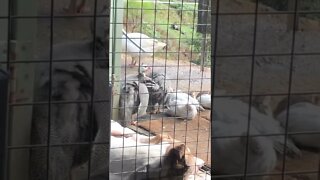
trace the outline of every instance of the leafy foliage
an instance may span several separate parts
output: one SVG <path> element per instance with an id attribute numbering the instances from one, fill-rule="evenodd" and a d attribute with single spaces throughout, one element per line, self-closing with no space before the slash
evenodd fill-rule
<path id="1" fill-rule="evenodd" d="M 124 1 L 124 16 L 125 28 L 129 32 L 140 32 L 154 38 L 158 39 L 163 42 L 167 43 L 168 52 L 186 52 L 184 51 L 192 52 L 192 57 L 188 57 L 190 60 L 195 59 L 199 59 L 200 55 L 202 40 L 202 34 L 196 32 L 198 4 L 194 3 L 182 3 L 178 1 L 170 1 L 170 4 L 148 2 L 144 2 L 132 0 Z M 177 59 L 177 53 L 167 53 L 169 59 Z M 172 23 L 179 26 L 179 30 L 175 30 L 171 28 Z M 160 56 L 164 57 L 164 53 L 159 53 L 154 56 Z M 183 56 L 180 56 L 181 59 Z"/>

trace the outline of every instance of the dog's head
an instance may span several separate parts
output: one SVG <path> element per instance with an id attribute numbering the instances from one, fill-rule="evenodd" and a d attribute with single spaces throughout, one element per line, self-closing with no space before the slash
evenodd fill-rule
<path id="1" fill-rule="evenodd" d="M 170 149 L 167 155 L 168 161 L 171 168 L 171 173 L 170 171 L 171 176 L 181 176 L 184 178 L 182 179 L 187 179 L 189 175 L 194 174 L 196 174 L 200 167 L 204 165 L 204 161 L 192 155 L 190 149 L 184 144 L 179 144 L 174 146 L 174 147 Z"/>
<path id="2" fill-rule="evenodd" d="M 163 179 L 173 180 L 177 179 L 182 180 L 188 179 L 189 176 L 196 174 L 200 167 L 204 165 L 204 161 L 198 158 L 193 155 L 188 147 L 183 143 L 173 138 L 169 135 L 165 134 L 159 134 L 150 140 L 150 143 L 154 145 L 157 144 L 163 144 L 164 145 L 169 143 L 170 145 L 166 147 L 166 152 L 161 159 L 161 163 L 157 162 L 150 164 L 144 172 L 148 171 L 148 179 L 156 179 L 160 177 Z"/>
<path id="3" fill-rule="evenodd" d="M 189 175 L 196 174 L 200 167 L 204 165 L 204 161 L 198 158 L 197 158 L 191 154 L 190 150 L 185 144 L 176 142 L 177 144 L 169 146 L 165 155 L 164 154 L 163 164 L 160 165 L 161 173 L 160 171 L 160 176 L 169 179 L 179 179 L 183 180 L 188 179 Z M 149 173 L 153 173 L 153 170 L 149 169 Z M 154 173 L 150 176 L 155 175 Z M 151 168 L 153 167 L 148 167 Z"/>

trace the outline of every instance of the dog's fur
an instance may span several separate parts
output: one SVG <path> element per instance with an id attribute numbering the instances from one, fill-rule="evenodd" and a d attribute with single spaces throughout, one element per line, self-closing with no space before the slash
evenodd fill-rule
<path id="1" fill-rule="evenodd" d="M 47 179 L 56 180 L 71 180 L 71 170 L 88 161 L 91 155 L 91 175 L 108 176 L 107 170 L 108 158 L 109 123 L 107 122 L 110 118 L 110 113 L 106 113 L 111 110 L 110 103 L 110 94 L 108 74 L 109 74 L 107 50 L 109 49 L 108 32 L 109 26 L 106 26 L 109 22 L 108 18 L 97 19 L 97 28 L 92 27 L 92 32 L 95 31 L 95 44 L 93 40 L 83 41 L 77 41 L 52 45 L 52 64 L 46 63 L 39 63 L 36 67 L 34 102 L 47 102 L 51 95 L 51 102 L 59 101 L 64 103 L 53 103 L 49 105 L 33 105 L 33 111 L 31 137 L 31 144 L 50 145 L 54 144 L 58 145 L 46 148 L 32 148 L 30 154 L 30 175 L 29 179 L 36 180 L 43 180 Z M 68 144 L 87 142 L 92 141 L 100 145 L 73 145 L 68 146 Z M 102 61 L 80 61 L 93 58 L 93 51 L 96 59 L 105 59 Z M 49 59 L 49 50 L 47 53 L 40 55 L 41 59 Z M 105 5 L 103 11 L 107 11 L 109 5 Z M 86 103 L 91 101 L 94 98 L 94 104 Z M 104 101 L 99 103 L 95 102 L 97 100 Z M 63 147 L 56 144 L 65 144 Z M 51 113 L 48 113 L 50 107 Z M 69 103 L 65 101 L 73 101 Z"/>
<path id="2" fill-rule="evenodd" d="M 110 172 L 113 176 L 117 176 L 120 178 L 122 172 L 123 178 L 129 180 L 137 178 L 138 179 L 160 179 L 160 177 L 163 179 L 187 179 L 189 175 L 196 173 L 199 167 L 197 166 L 202 166 L 204 162 L 200 159 L 197 158 L 192 155 L 189 148 L 185 144 L 175 140 L 167 135 L 163 135 L 151 136 L 151 137 L 135 134 L 127 130 L 115 129 L 115 125 L 111 125 L 111 134 L 114 136 L 111 136 L 110 165 Z M 119 136 L 119 132 L 123 134 L 131 134 L 130 137 Z"/>
<path id="3" fill-rule="evenodd" d="M 63 144 L 93 141 L 99 131 L 102 136 L 107 136 L 106 119 L 108 118 L 103 111 L 107 109 L 106 103 L 96 103 L 93 112 L 90 103 L 70 103 L 58 104 L 51 104 L 50 135 L 48 129 L 49 125 L 48 116 L 48 106 L 39 105 L 34 107 L 32 126 L 32 135 L 31 140 L 32 144 L 46 144 L 49 135 L 51 144 Z M 56 65 L 53 67 L 52 90 L 51 101 L 90 101 L 93 86 L 92 83 L 92 78 L 90 70 L 90 63 L 81 64 L 73 63 L 62 63 L 61 66 Z M 50 161 L 49 174 L 50 179 L 69 180 L 71 169 L 87 161 L 90 156 L 90 146 L 58 146 L 51 147 L 49 157 Z M 46 148 L 35 148 L 31 150 L 30 165 L 30 173 L 31 179 L 38 180 L 42 180 L 47 179 L 46 152 Z M 107 71 L 97 69 L 95 79 L 95 99 L 104 99 L 108 98 L 107 81 L 104 77 Z M 48 100 L 49 81 L 48 74 L 44 73 L 38 78 L 36 89 L 36 102 Z M 99 78 L 103 78 L 100 82 Z"/>
<path id="4" fill-rule="evenodd" d="M 215 98 L 215 108 L 213 108 L 214 113 L 213 114 L 213 119 L 222 121 L 230 123 L 242 123 L 247 124 L 248 120 L 248 116 L 246 112 L 248 112 L 249 105 L 241 101 L 235 99 L 225 98 Z M 250 122 L 252 127 L 256 128 L 259 133 L 264 134 L 283 134 L 284 130 L 280 123 L 270 116 L 265 114 L 263 114 L 257 111 L 253 106 L 251 109 L 251 118 Z M 284 155 L 284 147 L 285 145 L 287 150 L 286 155 L 293 157 L 301 156 L 301 151 L 294 144 L 291 139 L 287 139 L 286 144 L 283 139 L 278 136 L 268 136 L 269 139 L 272 139 L 275 149 L 279 155 Z"/>
<path id="5" fill-rule="evenodd" d="M 235 175 L 243 173 L 245 165 L 247 166 L 247 174 L 254 173 L 270 173 L 275 167 L 277 162 L 277 158 L 276 153 L 274 149 L 272 140 L 267 137 L 260 136 L 254 137 L 249 137 L 248 140 L 246 136 L 247 134 L 246 129 L 247 125 L 243 123 L 232 123 L 219 120 L 212 123 L 213 141 L 214 146 L 213 150 L 214 168 L 215 168 L 214 173 L 216 175 Z M 251 177 L 246 177 L 246 179 L 255 180 L 264 180 L 259 176 L 255 176 Z M 257 130 L 254 126 L 250 127 L 250 132 L 255 134 L 259 134 Z M 232 180 L 242 180 L 242 177 L 231 177 L 225 179 Z M 246 162 L 246 155 L 247 157 L 247 165 Z M 214 179 L 220 179 L 219 177 Z M 225 138 L 218 138 L 223 137 Z"/>
<path id="6" fill-rule="evenodd" d="M 95 77 L 93 80 L 92 63 L 88 61 L 76 61 L 79 59 L 92 59 L 93 41 L 80 41 L 74 42 L 57 44 L 52 47 L 53 61 L 51 68 L 48 63 L 38 64 L 36 68 L 34 102 L 47 102 L 49 98 L 49 90 L 51 87 L 51 101 L 58 101 L 65 102 L 60 104 L 56 103 L 51 104 L 50 123 L 49 121 L 49 109 L 48 105 L 34 105 L 33 110 L 31 137 L 31 143 L 36 144 L 47 145 L 47 141 L 50 136 L 50 144 L 66 144 L 92 141 L 97 142 L 105 142 L 108 138 L 108 130 L 106 120 L 110 118 L 108 113 L 106 113 L 110 104 L 105 100 L 110 99 L 110 91 L 108 91 L 108 75 L 109 73 L 107 68 L 101 68 L 104 64 L 96 64 L 95 69 Z M 50 147 L 48 159 L 46 148 L 32 148 L 30 154 L 30 179 L 37 180 L 53 179 L 66 180 L 70 179 L 72 169 L 89 160 L 90 156 L 90 146 L 75 146 L 58 146 Z M 92 154 L 92 170 L 103 169 L 99 172 L 105 174 L 104 165 L 108 163 L 107 158 L 107 145 L 101 145 L 97 148 L 95 145 L 91 150 Z M 76 101 L 83 101 L 90 102 L 92 92 L 94 95 L 94 99 L 104 100 L 105 102 L 95 103 L 93 108 L 90 103 L 80 103 Z M 105 58 L 104 48 L 100 45 L 97 49 L 96 58 Z M 56 60 L 67 60 L 75 58 L 75 62 L 53 62 Z M 105 152 L 98 150 L 99 148 L 103 148 Z M 64 103 L 71 100 L 74 103 Z M 53 70 L 50 77 L 50 68 Z M 49 167 L 46 166 L 49 159 Z M 47 168 L 50 170 L 47 175 Z M 48 58 L 43 55 L 43 59 Z M 48 128 L 50 124 L 50 131 Z"/>

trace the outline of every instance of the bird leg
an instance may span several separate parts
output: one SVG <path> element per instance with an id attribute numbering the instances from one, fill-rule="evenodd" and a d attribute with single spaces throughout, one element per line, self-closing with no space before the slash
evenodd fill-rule
<path id="1" fill-rule="evenodd" d="M 156 110 L 153 106 L 152 109 L 150 112 L 150 114 L 157 114 L 157 108 Z"/>
<path id="2" fill-rule="evenodd" d="M 151 109 L 150 114 L 160 114 L 162 112 L 161 109 L 160 105 L 158 104 L 156 104 L 152 106 L 152 111 Z"/>
<path id="3" fill-rule="evenodd" d="M 136 66 L 137 60 L 136 62 L 136 58 L 132 58 L 132 62 L 131 63 L 132 67 Z"/>
<path id="4" fill-rule="evenodd" d="M 131 125 L 137 126 L 138 121 L 131 121 Z"/>
<path id="5" fill-rule="evenodd" d="M 132 68 L 136 66 L 136 62 L 135 57 L 132 57 L 132 59 L 131 64 L 127 65 L 131 68 Z"/>

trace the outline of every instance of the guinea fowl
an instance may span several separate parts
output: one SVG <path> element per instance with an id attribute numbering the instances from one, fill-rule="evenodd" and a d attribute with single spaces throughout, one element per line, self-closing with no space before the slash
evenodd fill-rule
<path id="1" fill-rule="evenodd" d="M 148 90 L 145 84 L 141 83 L 140 84 L 138 81 L 128 82 L 124 84 L 123 85 L 120 92 L 119 113 L 120 120 L 122 120 L 123 121 L 119 122 L 122 126 L 127 126 L 131 123 L 133 122 L 132 119 L 132 115 L 136 113 L 137 113 L 139 117 L 141 115 L 145 115 L 147 110 L 149 97 Z"/>
<path id="2" fill-rule="evenodd" d="M 169 77 L 164 73 L 159 72 L 153 69 L 149 66 L 146 64 L 142 63 L 139 69 L 139 72 L 145 76 L 149 77 L 157 84 L 163 89 L 168 92 L 173 92 L 173 90 L 170 81 L 167 80 L 172 79 Z"/>
<path id="3" fill-rule="evenodd" d="M 159 85 L 154 82 L 151 78 L 146 76 L 144 72 L 148 70 L 151 67 L 140 67 L 138 75 L 135 74 L 126 76 L 126 82 L 122 84 L 120 97 L 119 110 L 119 115 L 121 120 L 125 121 L 120 123 L 124 126 L 127 126 L 129 122 L 134 123 L 134 121 L 132 121 L 132 115 L 136 113 L 137 113 L 138 117 L 140 117 L 146 114 L 150 99 L 150 91 L 154 92 L 158 90 L 159 90 Z"/>
<path id="4" fill-rule="evenodd" d="M 165 79 L 168 78 L 164 73 L 155 72 L 151 67 L 143 63 L 142 63 L 139 69 L 140 76 L 145 80 L 150 80 L 150 79 L 156 84 L 153 86 L 149 86 L 148 88 L 150 96 L 149 97 L 149 107 L 148 112 L 155 113 L 160 113 L 160 106 L 164 104 L 164 100 L 168 92 L 172 92 L 174 90 L 172 90 L 170 82 L 169 82 Z"/>
<path id="5" fill-rule="evenodd" d="M 149 110 L 153 113 L 160 113 L 160 105 L 164 105 L 167 109 L 165 113 L 171 116 L 178 117 L 183 119 L 187 119 L 189 120 L 194 118 L 197 114 L 198 110 L 204 110 L 199 104 L 198 100 L 185 93 L 179 92 L 173 92 L 170 82 L 166 81 L 168 77 L 163 73 L 152 71 L 152 69 L 145 64 L 142 63 L 140 69 L 139 68 L 140 73 L 147 77 L 151 78 L 158 86 L 149 87 L 148 89 L 150 94 L 149 99 Z"/>
<path id="6" fill-rule="evenodd" d="M 296 156 L 300 156 L 301 154 L 300 150 L 294 144 L 291 139 L 288 139 L 286 144 L 285 143 L 283 138 L 284 130 L 278 121 L 277 121 L 272 117 L 268 115 L 260 113 L 253 107 L 251 107 L 250 128 L 253 127 L 257 130 L 259 134 L 265 135 L 270 134 L 277 134 L 273 136 L 268 136 L 268 138 L 272 140 L 274 149 L 281 155 L 285 154 L 283 151 L 285 144 L 287 151 L 287 155 L 292 157 Z M 216 121 L 221 121 L 226 123 L 235 124 L 248 124 L 248 113 L 249 108 L 248 104 L 238 100 L 227 98 L 215 98 L 214 102 L 213 115 L 213 119 Z"/>
<path id="7" fill-rule="evenodd" d="M 154 52 L 156 52 L 162 49 L 166 46 L 166 44 L 158 41 L 158 40 L 150 38 L 150 37 L 144 34 L 140 33 L 126 33 L 123 29 L 122 42 L 122 51 L 128 54 L 132 57 L 132 62 L 128 65 L 131 67 L 135 66 L 140 57 L 150 57 L 154 55 Z"/>
<path id="8" fill-rule="evenodd" d="M 320 134 L 312 134 L 312 132 L 320 133 L 320 107 L 311 103 L 307 102 L 300 102 L 290 106 L 289 112 L 288 123 L 288 133 L 294 133 L 298 132 L 309 133 L 311 134 L 304 134 L 290 135 L 290 136 L 296 144 L 303 147 L 314 148 L 318 150 L 320 150 Z M 283 127 L 287 126 L 286 125 L 286 120 L 287 112 L 288 111 L 284 110 L 276 117 L 280 122 Z"/>

